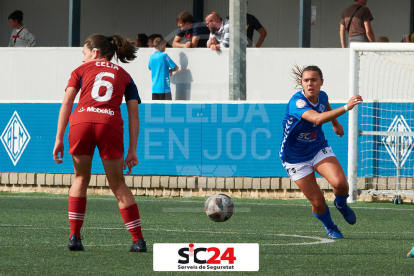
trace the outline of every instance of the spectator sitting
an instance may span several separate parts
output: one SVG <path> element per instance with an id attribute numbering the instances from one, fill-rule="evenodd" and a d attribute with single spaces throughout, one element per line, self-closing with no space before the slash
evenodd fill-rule
<path id="1" fill-rule="evenodd" d="M 9 25 L 13 28 L 11 35 L 9 45 L 7 46 L 12 47 L 31 47 L 35 45 L 36 43 L 36 39 L 33 34 L 30 33 L 25 26 L 22 25 L 23 17 L 23 12 L 19 10 L 16 10 L 8 16 Z"/>
<path id="2" fill-rule="evenodd" d="M 383 36 L 382 36 L 378 38 L 377 42 L 381 42 L 386 43 L 384 42 L 389 42 L 389 39 L 387 37 Z"/>
<path id="3" fill-rule="evenodd" d="M 175 48 L 187 48 L 206 47 L 207 42 L 209 38 L 209 30 L 206 25 L 202 22 L 193 19 L 191 13 L 185 11 L 181 13 L 177 16 L 178 29 L 172 45 Z M 187 40 L 185 44 L 181 44 L 181 40 L 185 36 Z"/>
<path id="4" fill-rule="evenodd" d="M 135 40 L 135 43 L 136 47 L 148 47 L 148 36 L 142 33 L 138 34 Z"/>
<path id="5" fill-rule="evenodd" d="M 152 100 L 172 100 L 170 85 L 170 80 L 169 76 L 171 76 L 173 72 L 178 71 L 178 67 L 165 52 L 167 42 L 161 37 L 154 38 L 153 44 L 156 50 L 156 52 L 150 56 L 150 59 L 148 67 L 151 71 L 152 79 Z"/>
<path id="6" fill-rule="evenodd" d="M 342 48 L 346 48 L 346 41 L 345 37 L 346 29 L 348 32 L 348 45 L 352 42 L 375 42 L 375 38 L 374 33 L 371 26 L 371 21 L 374 19 L 370 11 L 366 6 L 368 0 L 355 0 L 353 5 L 344 10 L 342 14 L 342 18 L 340 22 L 340 39 Z"/>
<path id="7" fill-rule="evenodd" d="M 206 19 L 206 24 L 210 31 L 210 37 L 206 47 L 212 50 L 219 50 L 222 48 L 229 48 L 229 41 L 230 37 L 229 32 L 229 26 L 230 28 L 229 20 L 220 18 L 220 17 L 216 12 L 212 12 L 206 16 L 205 21 Z"/>

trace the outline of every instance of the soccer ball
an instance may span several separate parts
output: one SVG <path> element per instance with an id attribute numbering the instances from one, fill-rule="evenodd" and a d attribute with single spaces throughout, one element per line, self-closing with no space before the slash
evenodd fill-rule
<path id="1" fill-rule="evenodd" d="M 231 198 L 227 195 L 223 193 L 218 193 L 208 198 L 205 204 L 205 208 L 207 216 L 212 220 L 216 222 L 222 222 L 226 221 L 231 218 L 232 214 L 233 214 L 234 204 Z"/>

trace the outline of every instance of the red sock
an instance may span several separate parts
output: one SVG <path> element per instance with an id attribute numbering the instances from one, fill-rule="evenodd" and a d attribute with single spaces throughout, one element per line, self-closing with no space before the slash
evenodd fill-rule
<path id="1" fill-rule="evenodd" d="M 68 212 L 69 216 L 70 230 L 70 236 L 74 234 L 79 238 L 81 235 L 80 236 L 80 231 L 82 227 L 84 219 L 86 207 L 86 197 L 73 197 L 69 196 Z"/>
<path id="2" fill-rule="evenodd" d="M 138 207 L 136 203 L 132 205 L 122 209 L 120 209 L 120 212 L 123 219 L 128 230 L 129 231 L 130 231 L 132 236 L 133 242 L 137 242 L 140 238 L 144 238 L 143 237 L 141 230 L 141 224 Z"/>

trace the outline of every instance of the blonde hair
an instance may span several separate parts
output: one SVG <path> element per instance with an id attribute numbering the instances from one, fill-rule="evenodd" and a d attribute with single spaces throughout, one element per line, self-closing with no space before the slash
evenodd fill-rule
<path id="1" fill-rule="evenodd" d="M 153 40 L 153 44 L 156 49 L 160 49 L 164 44 L 165 46 L 167 42 L 161 37 L 158 37 Z"/>

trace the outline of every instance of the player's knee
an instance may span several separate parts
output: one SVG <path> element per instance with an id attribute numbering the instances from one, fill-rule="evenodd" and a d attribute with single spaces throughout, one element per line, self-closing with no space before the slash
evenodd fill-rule
<path id="1" fill-rule="evenodd" d="M 345 176 L 339 176 L 337 177 L 336 177 L 330 181 L 331 186 L 335 188 L 336 189 L 344 189 L 348 188 L 348 184 L 347 180 Z"/>
<path id="2" fill-rule="evenodd" d="M 126 187 L 126 184 L 123 178 L 119 178 L 121 179 L 112 180 L 108 180 L 108 185 L 110 188 L 114 193 L 121 187 L 125 185 Z"/>
<path id="3" fill-rule="evenodd" d="M 75 175 L 75 181 L 76 181 L 83 186 L 87 186 L 89 183 L 91 178 L 89 174 L 89 176 L 77 175 Z"/>
<path id="4" fill-rule="evenodd" d="M 319 198 L 310 199 L 310 201 L 313 207 L 317 209 L 317 210 L 321 210 L 325 208 L 326 204 L 325 200 L 322 196 L 322 198 L 317 197 Z"/>

